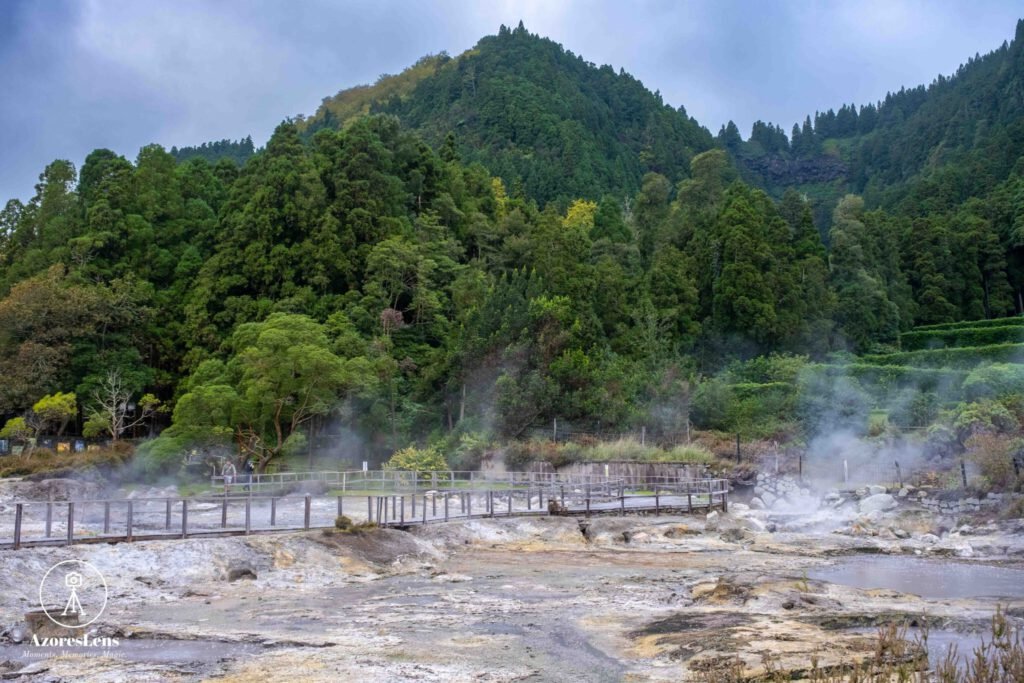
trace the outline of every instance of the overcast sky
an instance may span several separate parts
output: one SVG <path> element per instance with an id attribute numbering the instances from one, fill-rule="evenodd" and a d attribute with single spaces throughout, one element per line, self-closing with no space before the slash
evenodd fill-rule
<path id="1" fill-rule="evenodd" d="M 656 1 L 627 3 L 620 0 L 459 2 L 282 0 L 165 0 L 0 0 L 0 204 L 9 197 L 29 198 L 41 169 L 55 158 L 68 158 L 78 166 L 90 150 L 105 146 L 134 160 L 140 146 L 154 141 L 169 147 L 251 135 L 259 146 L 283 117 L 313 113 L 322 98 L 349 86 L 373 81 L 381 73 L 396 73 L 425 54 L 445 50 L 455 56 L 504 23 L 513 27 L 521 18 L 529 30 L 552 38 L 593 63 L 625 68 L 674 106 L 681 105 L 713 132 L 732 118 L 746 138 L 756 118 L 781 124 L 786 130 L 813 111 L 881 99 L 887 91 L 931 81 L 939 73 L 949 74 L 975 53 L 986 53 L 1013 37 L 1016 20 L 1024 11 L 1020 3 L 979 0 L 956 2 L 887 0 L 833 1 Z"/>

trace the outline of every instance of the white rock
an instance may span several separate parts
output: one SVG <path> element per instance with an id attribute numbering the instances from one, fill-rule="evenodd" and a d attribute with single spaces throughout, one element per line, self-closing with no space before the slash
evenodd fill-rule
<path id="1" fill-rule="evenodd" d="M 878 485 L 871 485 L 867 487 L 869 496 L 873 496 L 886 493 L 887 491 L 886 487 Z"/>
<path id="2" fill-rule="evenodd" d="M 909 495 L 909 491 L 907 488 L 903 488 L 899 490 L 898 494 L 897 494 L 899 498 L 905 498 Z"/>
<path id="3" fill-rule="evenodd" d="M 719 514 L 717 511 L 712 511 L 706 515 L 705 531 L 715 531 L 718 529 L 719 519 Z"/>
<path id="4" fill-rule="evenodd" d="M 919 540 L 924 543 L 931 545 L 938 543 L 940 539 L 933 534 L 928 533 L 921 536 Z"/>
<path id="5" fill-rule="evenodd" d="M 764 501 L 758 497 L 754 497 L 750 502 L 750 508 L 756 510 L 762 510 L 766 508 Z"/>
<path id="6" fill-rule="evenodd" d="M 766 525 L 762 522 L 756 518 L 747 518 L 743 520 L 743 525 L 748 529 L 755 532 L 764 532 L 766 529 Z"/>
<path id="7" fill-rule="evenodd" d="M 863 499 L 859 502 L 859 511 L 863 514 L 879 511 L 884 511 L 897 507 L 897 503 L 893 496 L 886 493 L 879 493 Z"/>
<path id="8" fill-rule="evenodd" d="M 764 492 L 761 497 L 763 502 L 766 507 L 770 507 L 776 502 L 777 498 L 775 495 L 769 492 Z"/>

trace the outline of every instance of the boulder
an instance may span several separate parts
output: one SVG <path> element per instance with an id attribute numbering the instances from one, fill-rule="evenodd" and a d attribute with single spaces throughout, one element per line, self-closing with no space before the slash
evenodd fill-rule
<path id="1" fill-rule="evenodd" d="M 712 511 L 706 515 L 705 531 L 716 531 L 718 528 L 720 517 L 718 511 Z"/>
<path id="2" fill-rule="evenodd" d="M 886 511 L 894 508 L 898 505 L 895 499 L 890 495 L 886 493 L 879 493 L 862 499 L 859 503 L 859 510 L 861 514 L 868 514 L 877 511 Z"/>
<path id="3" fill-rule="evenodd" d="M 929 534 L 924 534 L 920 537 L 920 541 L 929 545 L 933 545 L 939 542 L 940 539 L 936 535 L 928 533 Z"/>
<path id="4" fill-rule="evenodd" d="M 764 501 L 760 497 L 755 497 L 750 501 L 749 505 L 751 509 L 756 510 L 762 510 L 766 508 Z"/>
<path id="5" fill-rule="evenodd" d="M 909 490 L 906 488 L 901 488 L 897 494 L 899 498 L 906 498 L 909 494 Z"/>
<path id="6" fill-rule="evenodd" d="M 769 492 L 765 492 L 761 497 L 762 500 L 766 508 L 769 508 L 776 502 L 777 498 L 775 495 Z"/>
<path id="7" fill-rule="evenodd" d="M 745 518 L 742 523 L 745 528 L 754 532 L 762 532 L 766 531 L 766 524 L 756 518 Z"/>
<path id="8" fill-rule="evenodd" d="M 887 492 L 886 487 L 878 485 L 871 485 L 867 487 L 869 496 L 873 496 L 883 494 Z"/>

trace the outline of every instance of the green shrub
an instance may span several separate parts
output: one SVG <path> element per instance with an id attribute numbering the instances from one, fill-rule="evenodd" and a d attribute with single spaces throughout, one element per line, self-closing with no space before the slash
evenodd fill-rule
<path id="1" fill-rule="evenodd" d="M 953 412 L 952 425 L 962 443 L 975 434 L 986 432 L 991 433 L 1008 433 L 1016 431 L 1020 426 L 1016 417 L 1003 405 L 997 401 L 987 400 L 959 404 Z"/>
<path id="2" fill-rule="evenodd" d="M 925 350 L 871 355 L 866 355 L 862 358 L 863 362 L 876 365 L 905 365 L 923 367 L 958 368 L 971 368 L 986 361 L 991 362 L 1011 363 L 1020 358 L 1024 358 L 1024 344 L 1012 344 L 1007 343 L 987 346 Z"/>
<path id="3" fill-rule="evenodd" d="M 451 452 L 451 465 L 454 470 L 474 470 L 479 468 L 485 454 L 493 446 L 482 432 L 465 432 L 459 435 L 458 440 Z"/>
<path id="4" fill-rule="evenodd" d="M 968 374 L 963 383 L 963 390 L 965 398 L 969 400 L 974 400 L 982 398 L 1008 398 L 1012 396 L 1024 394 L 1024 365 L 1020 364 L 997 363 L 979 367 Z"/>
<path id="5" fill-rule="evenodd" d="M 444 457 L 439 450 L 433 447 L 421 448 L 411 446 L 395 452 L 384 465 L 385 469 L 420 472 L 447 471 L 449 467 Z"/>
<path id="6" fill-rule="evenodd" d="M 900 338 L 901 348 L 905 351 L 958 347 L 972 347 L 993 345 L 1005 343 L 1021 343 L 1024 339 L 1024 326 L 1020 325 L 960 328 L 937 330 L 917 330 L 902 334 Z"/>
<path id="7" fill-rule="evenodd" d="M 911 332 L 938 330 L 952 330 L 964 328 L 1000 327 L 1005 326 L 1024 326 L 1024 315 L 1005 318 L 969 321 L 964 321 L 953 323 L 945 323 L 915 327 Z"/>
<path id="8" fill-rule="evenodd" d="M 942 403 L 938 394 L 930 391 L 918 391 L 914 389 L 904 389 L 898 396 L 894 407 L 889 416 L 890 420 L 895 424 L 901 427 L 925 427 L 935 421 L 939 414 Z"/>

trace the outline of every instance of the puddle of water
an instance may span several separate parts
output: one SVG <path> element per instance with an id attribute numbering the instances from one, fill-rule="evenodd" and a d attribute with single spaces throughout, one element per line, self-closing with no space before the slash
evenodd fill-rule
<path id="1" fill-rule="evenodd" d="M 839 559 L 834 565 L 815 568 L 807 572 L 808 578 L 864 589 L 889 589 L 926 598 L 948 599 L 967 598 L 1024 598 L 1024 570 L 979 564 L 894 556 L 860 556 Z"/>
<path id="2" fill-rule="evenodd" d="M 944 661 L 952 645 L 957 645 L 957 659 L 958 669 L 961 673 L 966 672 L 968 663 L 975 649 L 982 644 L 983 636 L 982 632 L 963 632 L 931 628 L 928 632 L 927 650 L 930 665 L 935 666 Z M 920 635 L 920 629 L 913 627 L 909 627 L 906 636 L 908 640 L 915 641 Z M 869 628 L 852 629 L 858 633 L 873 635 L 877 633 L 877 629 Z M 991 637 L 986 635 L 987 639 L 991 641 Z"/>

